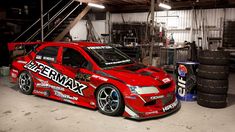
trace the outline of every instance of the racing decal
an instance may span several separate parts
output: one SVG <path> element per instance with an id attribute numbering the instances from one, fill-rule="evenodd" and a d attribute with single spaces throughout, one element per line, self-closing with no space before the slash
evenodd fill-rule
<path id="1" fill-rule="evenodd" d="M 34 90 L 33 93 L 38 94 L 40 94 L 44 96 L 49 97 L 50 96 L 50 92 L 48 91 L 44 91 Z"/>
<path id="2" fill-rule="evenodd" d="M 97 87 L 94 85 L 90 83 L 89 85 L 94 88 L 96 89 Z"/>
<path id="3" fill-rule="evenodd" d="M 51 67 L 48 66 L 39 62 L 30 61 L 30 62 L 23 67 L 33 72 L 37 73 L 42 76 L 52 80 L 58 84 L 66 88 L 68 88 L 72 91 L 79 94 L 79 95 L 84 96 L 83 93 L 83 89 L 87 88 L 87 86 L 69 77 L 65 75 L 63 75 L 56 70 Z"/>
<path id="4" fill-rule="evenodd" d="M 125 107 L 125 112 L 127 112 L 130 116 L 134 118 L 138 118 L 140 116 L 136 114 L 136 113 L 126 106 Z"/>
<path id="5" fill-rule="evenodd" d="M 36 87 L 49 88 L 53 89 L 54 90 L 64 91 L 64 88 L 52 85 L 47 82 L 49 81 L 42 81 L 41 83 L 37 83 L 36 86 Z"/>
<path id="6" fill-rule="evenodd" d="M 64 88 L 56 86 L 49 84 L 49 82 L 47 81 L 45 81 L 39 78 L 35 77 L 39 82 L 40 80 L 40 83 L 36 83 L 36 87 L 45 88 L 50 88 L 54 90 L 63 91 L 65 91 Z"/>
<path id="7" fill-rule="evenodd" d="M 36 59 L 41 60 L 51 61 L 55 61 L 55 58 L 46 56 L 37 55 L 36 58 Z"/>
<path id="8" fill-rule="evenodd" d="M 100 75 L 92 75 L 93 78 L 99 79 L 106 82 L 108 81 L 108 79 L 104 77 L 98 76 Z"/>
<path id="9" fill-rule="evenodd" d="M 37 54 L 36 59 L 37 59 L 41 60 L 42 58 L 42 56 L 38 55 Z"/>
<path id="10" fill-rule="evenodd" d="M 164 98 L 164 95 L 159 95 L 161 96 L 153 96 L 149 98 L 152 100 L 156 100 L 157 99 Z"/>
<path id="11" fill-rule="evenodd" d="M 91 47 L 86 47 L 89 49 L 95 50 L 96 49 L 111 49 L 113 47 L 109 46 L 95 46 Z"/>
<path id="12" fill-rule="evenodd" d="M 16 74 L 12 72 L 11 75 L 12 78 L 17 78 L 17 75 Z"/>
<path id="13" fill-rule="evenodd" d="M 177 97 L 173 103 L 162 108 L 163 112 L 166 112 L 173 109 L 177 106 L 178 102 Z"/>
<path id="14" fill-rule="evenodd" d="M 129 99 L 133 99 L 133 100 L 137 99 L 136 96 L 126 96 L 125 98 Z"/>
<path id="15" fill-rule="evenodd" d="M 89 74 L 82 73 L 78 73 L 75 78 L 76 79 L 83 81 L 90 82 L 91 75 Z"/>
<path id="16" fill-rule="evenodd" d="M 74 100 L 78 100 L 78 97 L 74 97 L 63 93 L 59 91 L 54 91 L 55 95 L 58 97 L 65 99 Z"/>
<path id="17" fill-rule="evenodd" d="M 152 112 L 147 112 L 144 114 L 148 116 L 149 115 L 158 114 L 160 112 L 156 111 L 150 111 Z"/>
<path id="18" fill-rule="evenodd" d="M 11 75 L 12 78 L 17 78 L 18 70 L 13 69 L 10 75 Z"/>
<path id="19" fill-rule="evenodd" d="M 44 56 L 43 55 L 43 60 L 51 61 L 55 61 L 55 58 Z"/>
<path id="20" fill-rule="evenodd" d="M 169 83 L 171 80 L 169 78 L 165 78 L 161 80 L 165 83 Z"/>
<path id="21" fill-rule="evenodd" d="M 121 63 L 130 62 L 132 60 L 128 59 L 126 60 L 118 61 L 114 62 L 110 62 L 104 63 L 107 65 L 120 64 Z"/>
<path id="22" fill-rule="evenodd" d="M 13 69 L 12 71 L 16 73 L 18 73 L 18 70 Z"/>
<path id="23" fill-rule="evenodd" d="M 17 62 L 22 64 L 26 64 L 27 62 L 26 61 L 18 60 Z"/>

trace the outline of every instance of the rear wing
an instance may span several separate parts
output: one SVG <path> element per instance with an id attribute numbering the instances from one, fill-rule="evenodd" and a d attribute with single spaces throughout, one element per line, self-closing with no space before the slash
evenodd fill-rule
<path id="1" fill-rule="evenodd" d="M 35 48 L 35 45 L 37 47 L 43 43 L 41 42 L 12 42 L 8 43 L 8 48 L 9 52 L 20 49 L 24 48 L 29 47 Z"/>
<path id="2" fill-rule="evenodd" d="M 36 48 L 42 44 L 42 42 L 12 42 L 8 43 L 8 49 L 11 54 L 11 58 L 14 58 L 18 56 L 22 56 L 30 52 L 31 51 L 35 50 Z"/>

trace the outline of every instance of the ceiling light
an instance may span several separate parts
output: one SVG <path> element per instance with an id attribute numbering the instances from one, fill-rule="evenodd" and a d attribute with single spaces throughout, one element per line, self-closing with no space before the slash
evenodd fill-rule
<path id="1" fill-rule="evenodd" d="M 91 3 L 88 3 L 88 6 L 94 7 L 102 9 L 106 8 L 103 6 L 103 5 Z"/>
<path id="2" fill-rule="evenodd" d="M 163 3 L 159 3 L 159 6 L 166 9 L 171 9 L 171 6 L 168 5 Z"/>

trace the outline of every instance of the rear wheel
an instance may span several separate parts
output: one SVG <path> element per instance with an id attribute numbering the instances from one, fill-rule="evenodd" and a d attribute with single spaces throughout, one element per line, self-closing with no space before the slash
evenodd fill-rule
<path id="1" fill-rule="evenodd" d="M 123 113 L 124 109 L 124 102 L 122 96 L 120 92 L 115 86 L 107 84 L 100 87 L 96 93 L 96 95 L 97 105 L 100 112 L 106 115 L 115 116 L 121 115 Z"/>
<path id="2" fill-rule="evenodd" d="M 18 83 L 20 89 L 22 93 L 29 95 L 32 94 L 34 88 L 33 87 L 33 80 L 31 76 L 27 71 L 23 71 L 19 76 Z"/>

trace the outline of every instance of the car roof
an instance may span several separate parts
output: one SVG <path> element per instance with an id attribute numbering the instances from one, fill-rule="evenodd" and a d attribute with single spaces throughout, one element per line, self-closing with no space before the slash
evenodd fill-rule
<path id="1" fill-rule="evenodd" d="M 105 44 L 98 43 L 92 42 L 87 42 L 81 41 L 79 42 L 44 42 L 41 44 L 46 45 L 61 46 L 62 45 L 73 46 L 77 47 L 76 46 L 82 47 L 86 47 L 101 46 L 105 46 Z"/>

